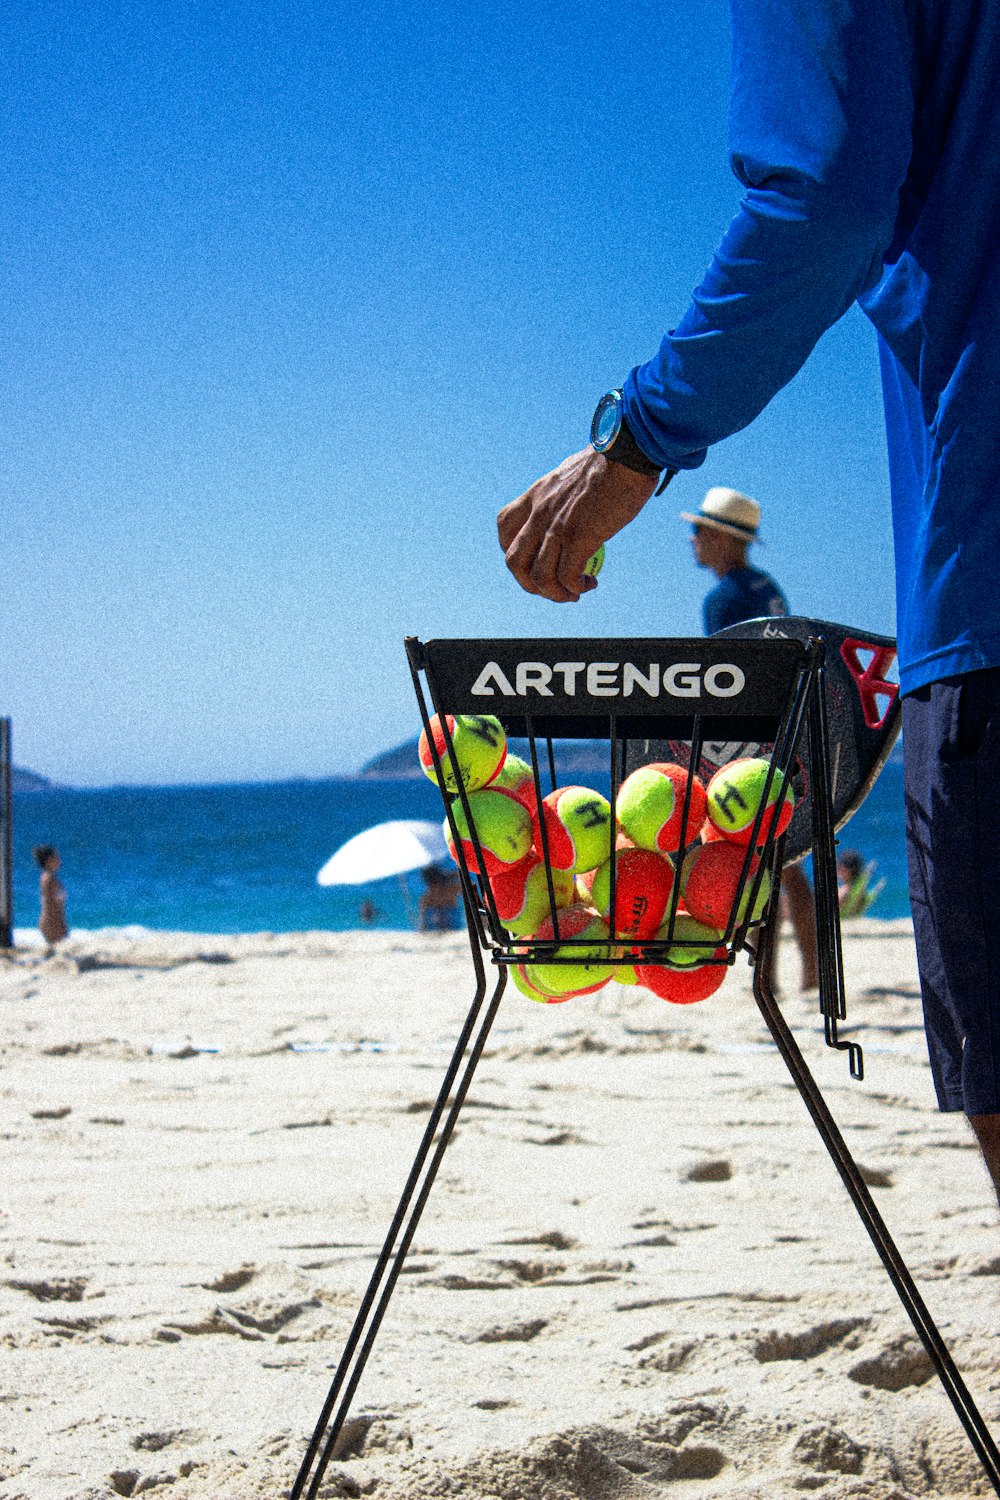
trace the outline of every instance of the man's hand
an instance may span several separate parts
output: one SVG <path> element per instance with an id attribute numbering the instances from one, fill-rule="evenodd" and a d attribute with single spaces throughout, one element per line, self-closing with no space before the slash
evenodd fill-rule
<path id="1" fill-rule="evenodd" d="M 498 514 L 498 535 L 509 568 L 524 589 L 556 602 L 577 602 L 582 593 L 596 587 L 597 580 L 584 576 L 583 567 L 596 549 L 636 517 L 652 494 L 658 481 L 608 460 L 590 447 L 567 458 L 559 467 L 534 483 L 525 493 Z"/>

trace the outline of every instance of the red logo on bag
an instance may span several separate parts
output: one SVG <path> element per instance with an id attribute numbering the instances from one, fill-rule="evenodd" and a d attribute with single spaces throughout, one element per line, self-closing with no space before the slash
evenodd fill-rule
<path id="1" fill-rule="evenodd" d="M 887 680 L 887 674 L 896 662 L 896 650 L 892 647 L 882 646 L 876 647 L 860 639 L 846 638 L 840 648 L 842 657 L 856 684 L 861 701 L 865 724 L 870 729 L 877 730 L 883 727 L 899 693 L 899 683 Z M 870 655 L 870 660 L 864 665 L 859 656 L 860 651 Z M 879 700 L 885 700 L 884 708 Z"/>

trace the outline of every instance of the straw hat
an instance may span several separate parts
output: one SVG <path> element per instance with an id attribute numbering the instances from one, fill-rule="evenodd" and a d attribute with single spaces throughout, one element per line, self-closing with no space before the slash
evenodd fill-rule
<path id="1" fill-rule="evenodd" d="M 760 521 L 760 507 L 753 499 L 731 488 L 719 486 L 710 488 L 706 493 L 699 514 L 680 513 L 680 518 L 697 526 L 703 526 L 722 531 L 748 541 L 755 540 Z"/>

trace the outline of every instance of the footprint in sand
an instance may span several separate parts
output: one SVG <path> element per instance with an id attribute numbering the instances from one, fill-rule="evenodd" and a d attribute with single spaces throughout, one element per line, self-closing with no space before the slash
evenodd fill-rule
<path id="1" fill-rule="evenodd" d="M 698 1164 L 689 1169 L 683 1179 L 690 1182 L 703 1183 L 708 1182 L 712 1183 L 730 1181 L 733 1175 L 733 1169 L 731 1163 L 723 1158 Z"/>
<path id="2" fill-rule="evenodd" d="M 89 1281 L 81 1276 L 71 1278 L 54 1278 L 42 1280 L 8 1280 L 6 1284 L 16 1290 L 24 1291 L 40 1302 L 56 1301 L 79 1302 L 83 1300 Z"/>
<path id="3" fill-rule="evenodd" d="M 491 1343 L 512 1342 L 526 1343 L 532 1340 L 548 1326 L 548 1319 L 538 1318 L 513 1324 L 505 1327 L 496 1326 L 476 1336 L 475 1342 Z"/>
<path id="4" fill-rule="evenodd" d="M 830 1473 L 859 1474 L 862 1470 L 867 1449 L 857 1443 L 841 1430 L 827 1425 L 817 1424 L 806 1428 L 797 1436 L 791 1450 L 793 1460 L 807 1467 L 814 1473 L 819 1484 L 825 1484 Z"/>
<path id="5" fill-rule="evenodd" d="M 771 1330 L 758 1337 L 753 1346 L 753 1356 L 760 1364 L 788 1360 L 804 1360 L 814 1358 L 850 1338 L 858 1330 L 867 1326 L 870 1320 L 863 1318 L 848 1318 L 824 1322 L 796 1332 Z M 857 1347 L 859 1339 L 847 1342 L 847 1348 Z"/>
<path id="6" fill-rule="evenodd" d="M 224 1272 L 214 1281 L 200 1284 L 204 1289 L 218 1293 L 230 1293 L 240 1290 L 252 1280 L 256 1273 L 256 1267 L 250 1263 L 245 1263 L 241 1266 L 233 1270 Z"/>
<path id="7" fill-rule="evenodd" d="M 903 1336 L 888 1344 L 873 1356 L 860 1361 L 848 1371 L 849 1378 L 861 1385 L 892 1392 L 923 1384 L 934 1375 L 934 1367 L 922 1345 L 913 1336 Z"/>

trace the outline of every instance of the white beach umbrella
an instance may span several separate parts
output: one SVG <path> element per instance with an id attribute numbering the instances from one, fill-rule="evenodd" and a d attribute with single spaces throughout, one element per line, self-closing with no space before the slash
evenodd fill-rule
<path id="1" fill-rule="evenodd" d="M 353 837 L 340 847 L 319 871 L 317 881 L 321 886 L 358 885 L 432 865 L 446 862 L 450 859 L 441 825 L 426 820 L 395 820 L 376 825 Z"/>

